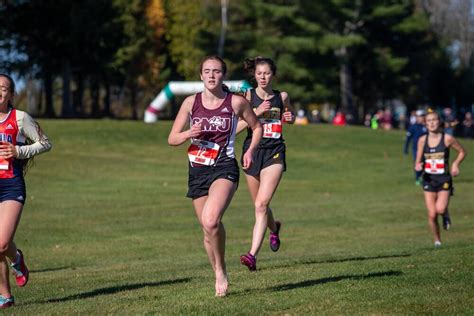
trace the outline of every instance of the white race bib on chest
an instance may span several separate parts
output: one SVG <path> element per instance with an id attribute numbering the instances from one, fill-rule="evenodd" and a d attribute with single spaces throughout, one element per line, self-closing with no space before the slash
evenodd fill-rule
<path id="1" fill-rule="evenodd" d="M 0 170 L 9 170 L 10 166 L 10 164 L 9 160 L 4 159 L 0 159 Z"/>
<path id="2" fill-rule="evenodd" d="M 215 164 L 217 158 L 218 158 L 220 146 L 218 144 L 211 142 L 197 139 L 193 139 L 192 143 L 188 148 L 188 158 L 190 162 L 210 166 Z"/>
<path id="3" fill-rule="evenodd" d="M 445 168 L 444 159 L 426 159 L 425 162 L 424 167 L 424 171 L 429 174 L 444 174 L 445 172 Z"/>
<path id="4" fill-rule="evenodd" d="M 262 126 L 263 130 L 263 138 L 267 138 L 278 139 L 281 137 L 282 131 L 282 124 L 281 120 L 277 119 L 260 119 L 260 122 Z"/>

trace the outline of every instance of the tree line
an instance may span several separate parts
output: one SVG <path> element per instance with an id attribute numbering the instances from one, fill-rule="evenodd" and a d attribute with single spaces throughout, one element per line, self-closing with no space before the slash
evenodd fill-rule
<path id="1" fill-rule="evenodd" d="M 39 97 L 36 101 L 43 117 L 121 117 L 117 109 L 125 109 L 126 117 L 136 119 L 157 93 L 171 80 L 199 80 L 198 65 L 204 55 L 220 53 L 228 63 L 229 79 L 249 78 L 242 68 L 242 60 L 260 55 L 274 59 L 279 67 L 275 87 L 289 92 L 297 108 L 307 109 L 315 104 L 330 103 L 360 122 L 365 113 L 373 111 L 394 99 L 402 100 L 410 109 L 426 103 L 434 107 L 449 106 L 469 106 L 474 103 L 474 72 L 472 52 L 465 43 L 461 43 L 462 62 L 458 64 L 451 48 L 455 46 L 446 29 L 441 27 L 433 0 L 333 0 L 323 1 L 301 0 L 94 0 L 3 1 L 0 5 L 0 16 L 3 23 L 0 44 L 1 71 L 15 73 L 21 78 L 39 82 Z M 457 0 L 447 0 L 457 12 L 466 11 L 466 1 L 456 7 Z"/>

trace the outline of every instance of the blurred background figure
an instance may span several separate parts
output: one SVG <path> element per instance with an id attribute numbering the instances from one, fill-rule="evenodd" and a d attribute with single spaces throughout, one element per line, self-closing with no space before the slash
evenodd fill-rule
<path id="1" fill-rule="evenodd" d="M 401 130 L 406 130 L 407 128 L 407 107 L 401 100 L 397 99 L 393 101 L 393 119 L 392 117 L 393 128 L 395 128 Z"/>
<path id="2" fill-rule="evenodd" d="M 444 132 L 449 135 L 454 135 L 454 131 L 455 127 L 459 122 L 458 121 L 453 113 L 452 109 L 449 107 L 445 107 L 443 110 L 444 131 Z"/>
<path id="3" fill-rule="evenodd" d="M 370 113 L 366 113 L 368 114 L 365 114 L 364 119 L 364 126 L 370 128 L 371 126 L 371 118 L 372 118 Z"/>
<path id="4" fill-rule="evenodd" d="M 424 110 L 418 110 L 415 112 L 416 118 L 415 123 L 411 125 L 408 129 L 406 134 L 406 138 L 404 146 L 404 154 L 408 156 L 410 142 L 412 144 L 412 149 L 413 161 L 415 161 L 417 153 L 417 146 L 419 138 L 427 133 L 427 130 L 425 126 L 425 114 Z M 421 179 L 422 171 L 415 171 L 415 185 L 421 185 Z"/>
<path id="5" fill-rule="evenodd" d="M 463 137 L 467 138 L 474 139 L 474 126 L 473 122 L 472 113 L 470 112 L 466 112 L 462 124 L 463 133 Z"/>
<path id="6" fill-rule="evenodd" d="M 308 125 L 309 123 L 309 121 L 305 114 L 305 111 L 301 109 L 297 111 L 297 114 L 294 124 L 299 125 Z"/>
<path id="7" fill-rule="evenodd" d="M 321 123 L 321 114 L 319 110 L 315 109 L 311 111 L 311 123 Z"/>
<path id="8" fill-rule="evenodd" d="M 333 125 L 338 126 L 345 126 L 346 124 L 346 118 L 343 112 L 339 111 L 337 111 L 333 119 Z"/>
<path id="9" fill-rule="evenodd" d="M 416 110 L 414 110 L 410 112 L 410 114 L 409 119 L 407 125 L 407 130 L 412 124 L 413 126 L 416 122 Z"/>
<path id="10" fill-rule="evenodd" d="M 392 128 L 392 114 L 390 108 L 386 108 L 383 112 L 381 116 L 380 122 L 382 129 L 387 130 L 391 130 Z"/>
<path id="11" fill-rule="evenodd" d="M 377 111 L 373 116 L 371 120 L 371 128 L 375 130 L 378 129 L 381 124 L 381 120 L 383 115 L 383 111 L 381 110 L 377 110 Z"/>

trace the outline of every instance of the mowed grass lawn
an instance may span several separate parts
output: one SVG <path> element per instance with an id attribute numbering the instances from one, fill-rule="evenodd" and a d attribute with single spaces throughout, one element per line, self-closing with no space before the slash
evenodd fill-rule
<path id="1" fill-rule="evenodd" d="M 31 272 L 29 285 L 23 289 L 13 288 L 17 306 L 4 312 L 22 315 L 53 314 L 207 314 L 224 315 L 293 314 L 474 314 L 474 213 L 474 142 L 460 139 L 470 155 L 461 166 L 461 175 L 455 179 L 455 195 L 450 205 L 453 226 L 449 232 L 442 231 L 443 246 L 435 251 L 428 225 L 422 190 L 414 184 L 411 156 L 402 156 L 404 133 L 400 131 L 375 131 L 359 127 L 336 127 L 325 125 L 285 126 L 288 169 L 272 202 L 275 216 L 283 221 L 281 250 L 276 253 L 271 252 L 266 241 L 258 258 L 258 272 L 251 273 L 239 263 L 239 256 L 249 250 L 254 219 L 253 209 L 243 176 L 238 190 L 224 217 L 227 234 L 226 257 L 230 282 L 229 295 L 225 298 L 214 298 L 214 277 L 202 245 L 202 234 L 189 199 L 185 198 L 187 187 L 187 159 L 185 146 L 173 148 L 166 144 L 171 122 L 163 121 L 151 126 L 141 122 L 111 121 L 42 120 L 41 124 L 54 143 L 53 151 L 35 159 L 35 164 L 27 175 L 28 198 L 15 240 L 26 256 Z M 240 156 L 243 135 L 239 135 L 237 151 Z"/>

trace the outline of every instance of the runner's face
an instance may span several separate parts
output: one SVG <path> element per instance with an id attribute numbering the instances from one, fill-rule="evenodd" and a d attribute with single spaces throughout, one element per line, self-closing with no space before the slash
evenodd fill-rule
<path id="1" fill-rule="evenodd" d="M 201 74 L 201 79 L 204 83 L 205 87 L 209 90 L 213 90 L 217 88 L 221 89 L 224 78 L 224 74 L 222 68 L 222 66 L 220 62 L 216 60 L 209 59 L 203 63 Z"/>
<path id="2" fill-rule="evenodd" d="M 9 80 L 6 78 L 2 76 L 0 76 L 0 106 L 2 107 L 8 105 L 8 104 L 12 97 L 11 89 Z"/>
<path id="3" fill-rule="evenodd" d="M 259 64 L 256 66 L 255 73 L 255 79 L 259 87 L 263 88 L 271 86 L 271 83 L 273 78 L 273 74 L 269 65 L 267 64 Z"/>
<path id="4" fill-rule="evenodd" d="M 428 130 L 428 131 L 433 132 L 437 131 L 439 129 L 440 123 L 438 115 L 434 114 L 428 114 L 426 117 L 426 126 Z"/>

